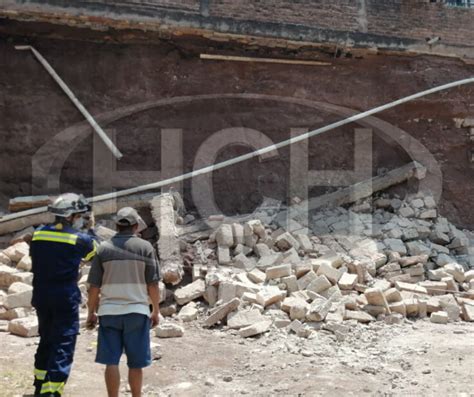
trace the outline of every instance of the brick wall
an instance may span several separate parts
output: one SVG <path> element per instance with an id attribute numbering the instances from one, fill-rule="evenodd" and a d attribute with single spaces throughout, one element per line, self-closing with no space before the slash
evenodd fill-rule
<path id="1" fill-rule="evenodd" d="M 474 46 L 474 9 L 448 7 L 441 3 L 430 3 L 425 1 L 407 0 L 291 0 L 210 0 L 210 11 L 213 16 L 233 18 L 234 19 L 297 24 L 340 31 L 372 33 L 371 34 L 424 40 L 428 37 L 439 36 L 444 43 Z"/>
<path id="2" fill-rule="evenodd" d="M 147 22 L 155 20 L 160 27 L 164 20 L 167 27 L 213 30 L 226 33 L 251 35 L 298 40 L 322 42 L 348 41 L 361 46 L 374 46 L 399 50 L 418 44 L 426 45 L 426 39 L 439 36 L 443 45 L 454 46 L 454 53 L 458 47 L 469 48 L 468 55 L 464 51 L 463 56 L 471 56 L 474 52 L 474 8 L 452 7 L 442 3 L 429 0 L 120 0 L 112 2 L 108 0 L 31 0 L 27 2 L 20 0 L 4 0 L 0 5 L 0 17 L 2 10 L 13 10 L 22 12 L 57 10 L 75 11 L 80 15 L 87 15 L 87 10 L 96 13 L 102 9 L 105 15 L 128 21 L 137 20 L 146 16 Z"/>
<path id="3" fill-rule="evenodd" d="M 210 5 L 211 16 L 227 17 L 244 20 L 250 20 L 266 22 L 273 22 L 299 24 L 337 30 L 358 30 L 357 18 L 358 10 L 357 1 L 353 0 L 340 0 L 336 1 L 316 0 L 236 0 L 211 0 Z"/>

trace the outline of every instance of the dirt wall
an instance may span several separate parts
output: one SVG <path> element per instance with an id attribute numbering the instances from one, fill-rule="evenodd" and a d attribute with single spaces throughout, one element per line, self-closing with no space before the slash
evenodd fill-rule
<path id="1" fill-rule="evenodd" d="M 182 129 L 183 172 L 193 169 L 197 153 L 207 139 L 222 129 L 244 127 L 259 131 L 274 143 L 289 137 L 291 128 L 313 129 L 344 117 L 316 104 L 336 105 L 355 111 L 361 111 L 427 88 L 473 75 L 474 68 L 456 60 L 425 57 L 394 57 L 374 56 L 361 59 L 340 58 L 331 60 L 332 66 L 318 67 L 221 62 L 200 60 L 197 55 L 201 49 L 173 42 L 155 42 L 149 45 L 96 43 L 73 40 L 56 40 L 28 37 L 28 41 L 44 55 L 93 115 L 97 116 L 106 130 L 117 134 L 117 144 L 124 154 L 117 170 L 125 172 L 118 181 L 107 181 L 93 189 L 93 147 L 91 134 L 73 145 L 66 140 L 54 149 L 58 153 L 71 151 L 60 171 L 60 191 L 77 190 L 89 195 L 118 185 L 122 188 L 156 180 L 154 173 L 162 168 L 162 129 Z M 82 117 L 31 54 L 14 50 L 13 43 L 23 41 L 21 37 L 3 35 L 0 44 L 0 165 L 0 189 L 3 207 L 8 198 L 34 192 L 57 193 L 57 187 L 42 186 L 43 181 L 34 179 L 33 160 L 37 151 L 57 135 L 83 121 Z M 440 164 L 443 174 L 442 210 L 458 225 L 474 228 L 474 214 L 471 210 L 471 198 L 474 193 L 474 169 L 468 155 L 472 145 L 466 129 L 457 128 L 452 118 L 473 115 L 474 88 L 466 86 L 426 98 L 381 114 L 379 118 L 404 131 L 424 145 Z M 256 159 L 216 172 L 213 178 L 215 199 L 221 210 L 227 213 L 248 212 L 257 206 L 264 196 L 287 200 L 290 154 L 288 149 L 282 149 L 277 157 L 260 162 Z M 354 130 L 362 126 L 353 124 L 312 139 L 309 146 L 310 168 L 317 170 L 352 170 L 354 166 Z M 374 132 L 374 154 L 372 175 L 382 168 L 390 169 L 411 161 L 406 149 Z M 250 150 L 241 145 L 225 146 L 216 156 L 216 162 Z M 188 207 L 193 205 L 190 182 L 185 182 L 185 196 Z M 310 190 L 321 193 L 336 186 L 321 186 Z"/>

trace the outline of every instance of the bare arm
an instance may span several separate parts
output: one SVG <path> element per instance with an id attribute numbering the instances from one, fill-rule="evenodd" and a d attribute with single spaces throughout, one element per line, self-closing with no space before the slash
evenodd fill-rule
<path id="1" fill-rule="evenodd" d="M 147 289 L 153 308 L 152 315 L 151 313 L 152 327 L 153 327 L 157 326 L 159 322 L 159 303 L 160 299 L 159 286 L 158 282 L 154 282 L 147 285 Z"/>
<path id="2" fill-rule="evenodd" d="M 94 328 L 97 322 L 97 316 L 96 314 L 98 309 L 99 303 L 100 288 L 95 286 L 91 285 L 88 292 L 88 301 L 87 305 L 88 307 L 88 311 L 87 328 L 92 329 Z"/>

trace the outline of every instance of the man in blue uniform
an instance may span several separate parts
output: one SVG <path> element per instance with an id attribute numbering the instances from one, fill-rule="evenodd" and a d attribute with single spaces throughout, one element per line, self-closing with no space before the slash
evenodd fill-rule
<path id="1" fill-rule="evenodd" d="M 35 395 L 44 396 L 61 396 L 71 369 L 77 336 L 79 329 L 79 306 L 81 299 L 81 294 L 77 284 L 81 260 L 90 261 L 95 254 L 96 245 L 92 237 L 79 231 L 83 225 L 82 215 L 90 210 L 89 204 L 83 196 L 72 193 L 62 194 L 48 209 L 56 216 L 54 224 L 38 228 L 33 234 L 30 250 L 32 260 L 33 284 L 33 293 L 32 304 L 36 309 L 39 325 L 40 342 L 35 357 Z"/>

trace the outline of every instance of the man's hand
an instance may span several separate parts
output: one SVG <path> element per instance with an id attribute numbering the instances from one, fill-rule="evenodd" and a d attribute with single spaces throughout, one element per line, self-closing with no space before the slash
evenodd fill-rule
<path id="1" fill-rule="evenodd" d="M 89 330 L 94 330 L 97 324 L 97 317 L 96 313 L 89 313 L 88 316 L 86 324 L 86 328 Z"/>
<path id="2" fill-rule="evenodd" d="M 159 312 L 154 310 L 151 314 L 151 318 L 150 316 L 151 322 L 151 328 L 155 328 L 159 323 Z"/>

